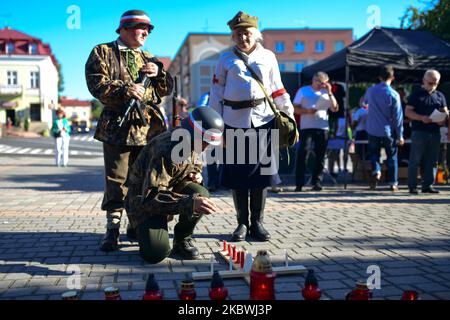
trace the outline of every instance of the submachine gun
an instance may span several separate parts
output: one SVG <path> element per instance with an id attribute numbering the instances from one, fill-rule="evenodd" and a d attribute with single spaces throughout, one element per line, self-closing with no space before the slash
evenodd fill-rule
<path id="1" fill-rule="evenodd" d="M 149 125 L 143 113 L 143 108 L 145 108 L 145 106 L 143 107 L 140 101 L 137 100 L 133 98 L 129 102 L 125 113 L 122 119 L 119 124 L 119 127 L 122 127 L 123 124 L 128 117 L 130 113 L 135 108 L 141 121 L 144 127 L 145 126 Z M 151 85 L 151 79 L 146 73 L 140 72 L 139 77 L 136 83 L 143 84 L 145 90 L 146 89 Z"/>

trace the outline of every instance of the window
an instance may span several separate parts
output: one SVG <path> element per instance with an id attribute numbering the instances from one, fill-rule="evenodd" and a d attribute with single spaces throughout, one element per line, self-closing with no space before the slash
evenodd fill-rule
<path id="1" fill-rule="evenodd" d="M 297 72 L 301 72 L 304 66 L 304 64 L 302 63 L 296 63 L 295 67 L 296 71 Z"/>
<path id="2" fill-rule="evenodd" d="M 325 42 L 323 41 L 316 41 L 315 44 L 315 52 L 317 53 L 321 53 L 325 51 Z"/>
<path id="3" fill-rule="evenodd" d="M 41 105 L 39 104 L 30 104 L 30 120 L 33 121 L 41 121 Z"/>
<path id="4" fill-rule="evenodd" d="M 200 75 L 203 76 L 208 76 L 208 77 L 210 76 L 210 72 L 211 70 L 210 66 L 201 66 L 200 69 Z"/>
<path id="5" fill-rule="evenodd" d="M 18 80 L 17 71 L 7 71 L 7 84 L 10 86 L 14 86 L 18 85 Z"/>
<path id="6" fill-rule="evenodd" d="M 40 85 L 39 72 L 35 71 L 32 71 L 30 74 L 30 88 L 34 89 L 39 88 Z"/>
<path id="7" fill-rule="evenodd" d="M 214 67 L 215 66 L 206 64 L 200 66 L 199 91 L 200 89 L 199 96 L 200 96 L 204 93 L 210 91 L 210 87 L 212 80 L 212 75 L 214 71 Z"/>
<path id="8" fill-rule="evenodd" d="M 305 49 L 305 46 L 304 41 L 296 41 L 295 44 L 295 52 L 298 53 L 303 53 Z"/>
<path id="9" fill-rule="evenodd" d="M 14 43 L 12 42 L 8 42 L 7 47 L 7 54 L 11 54 L 14 53 L 15 49 L 14 51 Z"/>
<path id="10" fill-rule="evenodd" d="M 286 69 L 286 67 L 284 63 L 280 63 L 279 66 L 279 68 L 280 72 L 284 72 Z"/>
<path id="11" fill-rule="evenodd" d="M 33 55 L 36 55 L 38 53 L 37 48 L 37 44 L 33 43 L 32 42 L 29 46 L 29 53 Z"/>
<path id="12" fill-rule="evenodd" d="M 341 50 L 345 48 L 345 44 L 344 41 L 335 41 L 335 50 L 336 52 Z"/>
<path id="13" fill-rule="evenodd" d="M 275 52 L 278 53 L 283 53 L 285 50 L 285 43 L 282 41 L 279 41 L 275 42 Z"/>

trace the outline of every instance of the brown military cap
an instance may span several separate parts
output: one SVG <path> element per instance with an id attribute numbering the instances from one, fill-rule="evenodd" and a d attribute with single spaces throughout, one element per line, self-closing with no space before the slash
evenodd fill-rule
<path id="1" fill-rule="evenodd" d="M 253 17 L 242 11 L 239 11 L 234 17 L 233 19 L 228 22 L 228 24 L 231 30 L 242 27 L 246 28 L 253 27 L 258 28 L 258 17 Z"/>

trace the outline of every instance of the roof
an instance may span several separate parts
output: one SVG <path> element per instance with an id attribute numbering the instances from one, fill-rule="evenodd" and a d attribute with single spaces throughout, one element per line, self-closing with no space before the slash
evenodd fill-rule
<path id="1" fill-rule="evenodd" d="M 53 53 L 49 44 L 43 43 L 41 39 L 34 37 L 24 33 L 17 30 L 12 29 L 8 27 L 3 28 L 5 29 L 0 29 L 0 44 L 3 44 L 11 42 L 14 44 L 14 55 L 31 55 L 29 51 L 29 44 L 36 44 L 37 51 L 34 55 L 50 56 L 56 68 L 58 63 Z M 0 55 L 7 55 L 6 51 L 0 50 Z"/>
<path id="2" fill-rule="evenodd" d="M 277 32 L 281 31 L 286 32 L 340 32 L 344 31 L 353 33 L 353 29 L 351 28 L 268 28 L 261 30 L 262 33 L 271 32 Z"/>
<path id="3" fill-rule="evenodd" d="M 390 28 L 375 28 L 359 39 L 340 51 L 316 63 L 306 67 L 302 71 L 302 83 L 310 80 L 315 72 L 320 71 L 327 72 L 334 81 L 345 81 L 345 67 L 349 67 L 350 80 L 354 82 L 366 81 L 367 82 L 376 81 L 379 68 L 388 64 L 394 67 L 397 80 L 407 82 L 417 81 L 421 79 L 425 70 L 430 69 L 438 69 L 445 80 L 450 79 L 450 45 L 441 39 L 426 31 Z"/>
<path id="4" fill-rule="evenodd" d="M 61 106 L 66 107 L 91 107 L 91 102 L 87 100 L 81 100 L 70 98 L 65 97 L 61 97 L 60 100 L 60 102 Z"/>

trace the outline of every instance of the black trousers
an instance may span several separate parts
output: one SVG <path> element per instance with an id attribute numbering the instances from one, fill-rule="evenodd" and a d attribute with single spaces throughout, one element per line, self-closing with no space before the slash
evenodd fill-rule
<path id="1" fill-rule="evenodd" d="M 314 185 L 323 181 L 323 173 L 325 162 L 325 156 L 327 148 L 328 138 L 328 131 L 321 129 L 304 129 L 300 131 L 300 143 L 297 150 L 296 169 L 296 187 L 303 187 L 305 184 L 305 175 L 306 171 L 308 150 L 312 150 L 314 153 L 315 159 L 312 171 L 312 184 Z"/>

